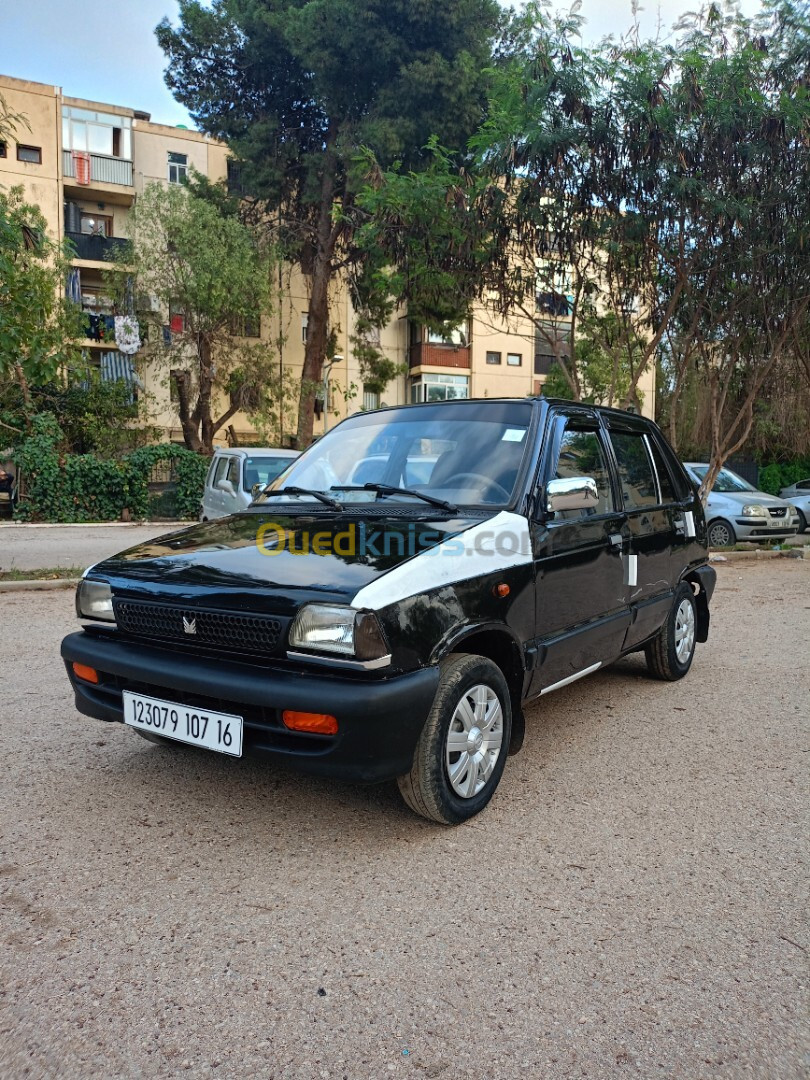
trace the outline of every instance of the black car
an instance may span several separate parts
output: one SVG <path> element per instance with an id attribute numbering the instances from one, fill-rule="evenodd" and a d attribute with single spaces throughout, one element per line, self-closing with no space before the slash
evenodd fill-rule
<path id="1" fill-rule="evenodd" d="M 364 781 L 395 779 L 413 810 L 438 822 L 457 824 L 484 809 L 525 732 L 522 705 L 609 664 L 624 654 L 643 649 L 652 674 L 671 681 L 688 673 L 697 641 L 707 641 L 715 571 L 707 565 L 706 523 L 696 491 L 656 425 L 634 414 L 539 398 L 535 400 L 465 400 L 401 407 L 356 415 L 340 424 L 309 449 L 243 513 L 161 537 L 89 568 L 77 590 L 77 609 L 85 628 L 63 640 L 62 652 L 80 712 L 104 721 L 124 722 L 155 743 L 188 743 L 233 755 L 264 755 L 316 773 Z M 372 460 L 375 480 L 363 482 L 357 463 Z"/>

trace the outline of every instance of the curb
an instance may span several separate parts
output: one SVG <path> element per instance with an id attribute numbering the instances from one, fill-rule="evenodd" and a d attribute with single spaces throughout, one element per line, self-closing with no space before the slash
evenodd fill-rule
<path id="1" fill-rule="evenodd" d="M 810 560 L 810 549 L 792 548 L 791 549 L 775 551 L 762 549 L 753 551 L 742 551 L 738 552 L 732 551 L 720 553 L 710 553 L 709 562 L 713 564 L 725 562 L 781 558 L 797 561 Z"/>
<path id="2" fill-rule="evenodd" d="M 37 579 L 13 581 L 0 581 L 0 592 L 35 591 L 72 588 L 82 579 L 78 578 L 63 578 L 61 579 Z"/>

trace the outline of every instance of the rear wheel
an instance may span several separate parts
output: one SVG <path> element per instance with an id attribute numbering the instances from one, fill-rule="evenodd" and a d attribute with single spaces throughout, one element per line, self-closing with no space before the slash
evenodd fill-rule
<path id="1" fill-rule="evenodd" d="M 658 678 L 668 681 L 674 681 L 681 678 L 689 671 L 694 655 L 696 640 L 697 615 L 695 596 L 690 586 L 686 583 L 682 583 L 676 592 L 672 607 L 665 623 L 655 638 L 645 646 L 645 654 L 649 671 Z"/>
<path id="2" fill-rule="evenodd" d="M 708 541 L 709 547 L 715 548 L 720 547 L 732 547 L 736 542 L 736 535 L 734 529 L 730 523 L 724 519 L 716 519 L 708 524 Z"/>
<path id="3" fill-rule="evenodd" d="M 442 662 L 440 682 L 433 705 L 418 742 L 411 771 L 398 779 L 398 786 L 405 801 L 416 813 L 431 820 L 450 825 L 459 824 L 480 812 L 491 799 L 503 773 L 511 735 L 511 710 L 509 690 L 502 672 L 491 660 L 477 655 L 454 654 Z"/>

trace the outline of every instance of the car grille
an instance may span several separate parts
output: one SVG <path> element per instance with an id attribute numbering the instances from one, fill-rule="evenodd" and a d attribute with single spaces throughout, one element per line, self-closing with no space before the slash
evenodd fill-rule
<path id="1" fill-rule="evenodd" d="M 769 507 L 768 510 L 771 517 L 781 518 L 785 516 L 787 512 L 787 507 Z"/>
<path id="2" fill-rule="evenodd" d="M 169 640 L 187 644 L 212 645 L 240 651 L 271 653 L 278 648 L 282 631 L 282 621 L 270 616 L 205 610 L 144 602 L 114 600 L 114 608 L 117 624 L 124 632 L 141 638 Z"/>

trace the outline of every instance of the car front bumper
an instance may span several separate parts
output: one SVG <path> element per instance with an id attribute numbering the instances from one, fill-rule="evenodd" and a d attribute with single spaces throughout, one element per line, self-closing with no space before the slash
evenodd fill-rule
<path id="1" fill-rule="evenodd" d="M 385 679 L 367 680 L 301 670 L 279 669 L 179 653 L 86 632 L 76 632 L 64 638 L 61 651 L 75 695 L 76 706 L 81 713 L 108 722 L 123 722 L 122 691 L 128 690 L 198 707 L 238 714 L 244 716 L 243 755 L 275 758 L 306 772 L 364 782 L 374 782 L 393 778 L 410 771 L 416 744 L 438 688 L 439 668 L 430 667 Z M 281 723 L 282 710 L 328 713 L 338 720 L 338 734 L 331 736 L 290 731 Z M 72 664 L 85 664 L 100 673 L 98 685 L 76 677 Z"/>
<path id="2" fill-rule="evenodd" d="M 794 519 L 776 519 L 780 523 L 776 525 L 769 524 L 772 519 L 754 519 L 743 517 L 733 519 L 738 540 L 769 539 L 782 539 L 791 537 L 797 533 L 799 522 Z"/>

